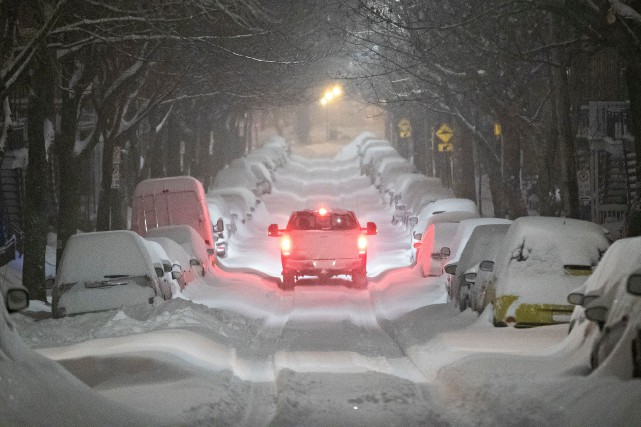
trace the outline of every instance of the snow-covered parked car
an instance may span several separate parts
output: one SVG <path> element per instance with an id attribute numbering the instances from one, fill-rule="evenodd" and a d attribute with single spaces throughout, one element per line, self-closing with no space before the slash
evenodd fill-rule
<path id="1" fill-rule="evenodd" d="M 126 230 L 74 234 L 70 237 L 63 252 L 52 289 L 52 313 L 55 318 L 76 314 L 117 309 L 122 307 L 143 304 L 151 304 L 164 298 L 160 282 L 165 270 L 155 268 L 148 249 L 143 238 L 135 232 Z"/>
<path id="2" fill-rule="evenodd" d="M 222 258 L 227 256 L 230 236 L 235 232 L 236 225 L 232 218 L 232 215 L 224 199 L 219 196 L 213 196 L 207 195 L 207 203 L 210 214 L 210 218 L 214 221 L 213 227 L 217 256 Z"/>
<path id="3" fill-rule="evenodd" d="M 462 274 L 470 267 L 476 263 L 474 262 L 470 263 L 467 259 L 459 271 L 459 262 L 462 255 L 466 248 L 472 234 L 477 227 L 485 225 L 501 225 L 507 227 L 503 233 L 507 232 L 507 228 L 512 224 L 511 220 L 496 218 L 475 218 L 460 221 L 456 231 L 450 243 L 449 250 L 450 254 L 447 259 L 443 269 L 446 275 L 448 293 L 451 300 L 459 303 L 462 312 L 468 305 L 468 287 L 463 288 L 459 287 L 459 280 L 462 276 L 456 273 Z M 472 242 L 472 246 L 476 246 L 478 242 Z M 482 239 L 486 239 L 483 235 Z"/>
<path id="4" fill-rule="evenodd" d="M 184 289 L 188 284 L 198 277 L 202 277 L 202 270 L 199 265 L 192 265 L 191 260 L 194 259 L 183 247 L 173 240 L 167 237 L 147 237 L 146 240 L 155 242 L 161 245 L 172 264 L 172 276 L 178 284 L 180 290 Z"/>
<path id="5" fill-rule="evenodd" d="M 160 237 L 166 237 L 178 243 L 190 256 L 189 265 L 197 268 L 202 276 L 206 276 L 208 273 L 212 274 L 214 264 L 209 262 L 210 250 L 205 244 L 201 236 L 191 227 L 187 225 L 176 225 L 172 226 L 160 227 L 149 230 L 146 237 L 150 239 Z"/>
<path id="6" fill-rule="evenodd" d="M 381 191 L 386 187 L 388 183 L 393 181 L 397 177 L 402 174 L 415 173 L 417 172 L 416 167 L 404 158 L 399 156 L 400 157 L 389 157 L 382 160 L 379 164 L 376 174 L 373 178 L 373 185 Z"/>
<path id="7" fill-rule="evenodd" d="M 271 185 L 267 178 L 257 177 L 250 165 L 246 160 L 241 158 L 233 160 L 228 166 L 218 172 L 214 180 L 213 187 L 214 189 L 234 187 L 242 187 L 249 190 L 258 196 L 271 192 Z"/>
<path id="8" fill-rule="evenodd" d="M 219 197 L 224 200 L 231 214 L 237 216 L 232 218 L 234 221 L 238 220 L 243 224 L 252 219 L 258 205 L 262 203 L 262 200 L 246 188 L 240 187 L 227 187 L 223 188 L 210 188 L 207 194 L 207 197 Z"/>
<path id="9" fill-rule="evenodd" d="M 633 237 L 617 240 L 608 248 L 603 257 L 593 272 L 584 284 L 572 292 L 568 297 L 568 301 L 575 305 L 570 322 L 570 330 L 579 325 L 585 321 L 585 308 L 598 298 L 599 298 L 620 282 L 624 278 L 635 270 L 641 263 L 641 237 Z"/>
<path id="10" fill-rule="evenodd" d="M 527 326 L 560 323 L 569 323 L 571 314 L 574 307 L 567 302 L 568 295 L 585 281 L 610 245 L 604 229 L 595 223 L 568 218 L 546 217 L 522 217 L 516 219 L 508 231 L 497 255 L 493 273 L 493 316 L 495 325 Z"/>
<path id="11" fill-rule="evenodd" d="M 489 257 L 495 254 L 510 226 L 512 221 L 493 218 L 484 218 L 474 220 L 465 220 L 460 223 L 453 241 L 452 246 L 456 245 L 457 237 L 471 229 L 469 236 L 466 243 L 459 241 L 459 249 L 452 249 L 453 254 L 444 267 L 444 271 L 448 273 L 449 284 L 454 301 L 458 303 L 460 310 L 464 311 L 468 306 L 478 311 L 482 305 L 484 291 L 483 283 L 479 283 L 479 288 L 475 287 L 476 277 L 469 274 L 478 275 L 478 265 Z M 492 220 L 498 222 L 478 222 L 482 220 Z M 461 229 L 462 224 L 466 225 L 465 229 Z M 475 271 L 470 271 L 471 267 Z"/>
<path id="12" fill-rule="evenodd" d="M 172 262 L 164 248 L 157 242 L 145 239 L 145 243 L 150 254 L 156 272 L 159 273 L 159 269 L 162 269 L 163 275 L 160 279 L 160 288 L 164 299 L 169 299 L 180 290 L 180 286 L 178 280 L 182 276 L 181 267 L 180 265 Z"/>
<path id="13" fill-rule="evenodd" d="M 425 205 L 416 215 L 416 222 L 410 230 L 412 235 L 425 233 L 429 224 L 435 222 L 433 216 L 449 212 L 464 212 L 468 214 L 457 214 L 460 219 L 452 222 L 459 222 L 464 219 L 477 218 L 481 217 L 478 207 L 475 202 L 469 199 L 461 198 L 442 198 Z M 421 239 L 417 239 L 412 239 L 412 244 Z"/>
<path id="14" fill-rule="evenodd" d="M 10 283 L 9 281 L 0 280 L 0 290 L 7 312 L 12 313 L 28 307 L 29 303 L 29 297 L 27 289 L 23 285 Z"/>
<path id="15" fill-rule="evenodd" d="M 416 263 L 419 269 L 420 273 L 423 277 L 440 277 L 443 273 L 443 267 L 449 253 L 449 245 L 459 224 L 455 222 L 438 222 L 432 224 L 428 227 L 426 232 L 420 235 L 420 240 L 414 244 L 412 249 L 415 251 Z"/>
<path id="16" fill-rule="evenodd" d="M 599 335 L 594 342 L 590 357 L 591 365 L 597 375 L 616 376 L 622 379 L 629 379 L 633 377 L 641 377 L 641 267 L 637 266 L 633 272 L 622 277 L 618 277 L 613 286 L 605 294 L 588 305 L 585 313 L 587 318 L 603 325 Z"/>
<path id="17" fill-rule="evenodd" d="M 424 229 L 424 232 L 415 231 L 410 234 L 410 258 L 412 261 L 417 259 L 416 251 L 418 247 L 423 247 L 424 236 L 428 235 L 430 227 L 434 224 L 443 223 L 453 223 L 457 224 L 464 220 L 473 219 L 478 218 L 478 214 L 467 211 L 453 211 L 449 212 L 439 212 L 429 216 L 427 221 L 423 222 L 420 229 Z M 450 255 L 450 246 L 453 236 L 452 234 L 448 240 L 442 240 L 443 246 L 448 247 L 448 252 L 442 260 L 447 261 Z M 420 230 L 414 225 L 415 219 L 410 217 L 409 224 L 416 229 L 414 230 Z M 443 247 L 438 247 L 436 251 L 440 251 Z M 442 271 L 437 274 L 440 275 Z"/>

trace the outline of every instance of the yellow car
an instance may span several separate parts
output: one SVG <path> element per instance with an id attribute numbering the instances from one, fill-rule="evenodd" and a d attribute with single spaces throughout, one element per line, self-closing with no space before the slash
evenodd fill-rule
<path id="1" fill-rule="evenodd" d="M 496 257 L 491 288 L 494 295 L 492 299 L 494 324 L 498 326 L 528 326 L 569 323 L 574 306 L 567 303 L 567 296 L 584 282 L 597 264 L 609 245 L 605 230 L 598 225 L 590 222 L 565 218 L 547 217 L 523 217 L 516 220 L 511 226 Z"/>

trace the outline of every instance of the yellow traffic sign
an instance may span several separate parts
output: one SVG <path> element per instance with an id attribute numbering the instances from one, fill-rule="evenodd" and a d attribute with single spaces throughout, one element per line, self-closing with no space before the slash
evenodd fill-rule
<path id="1" fill-rule="evenodd" d="M 502 134 L 502 128 L 500 124 L 501 123 L 495 123 L 494 126 L 494 135 L 497 136 L 501 136 Z"/>
<path id="2" fill-rule="evenodd" d="M 440 127 L 436 132 L 436 135 L 443 143 L 451 145 L 449 142 L 453 135 L 453 131 L 448 125 L 444 123 Z M 450 150 L 440 150 L 439 148 L 439 151 L 452 151 Z"/>
<path id="3" fill-rule="evenodd" d="M 441 152 L 449 152 L 453 151 L 453 144 L 447 142 L 443 142 L 438 144 L 438 151 Z"/>
<path id="4" fill-rule="evenodd" d="M 404 118 L 400 120 L 398 125 L 399 129 L 399 136 L 402 138 L 407 138 L 411 137 L 412 127 L 411 128 L 411 123 L 408 118 Z"/>

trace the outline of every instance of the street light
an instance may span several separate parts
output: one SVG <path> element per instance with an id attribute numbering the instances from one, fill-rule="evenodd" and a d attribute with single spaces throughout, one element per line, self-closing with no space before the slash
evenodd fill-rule
<path id="1" fill-rule="evenodd" d="M 326 115 L 326 137 L 328 141 L 330 139 L 329 118 L 329 109 L 328 104 L 332 103 L 333 101 L 338 99 L 343 93 L 343 88 L 337 84 L 332 87 L 326 90 L 323 96 L 320 100 L 320 104 L 325 107 Z"/>

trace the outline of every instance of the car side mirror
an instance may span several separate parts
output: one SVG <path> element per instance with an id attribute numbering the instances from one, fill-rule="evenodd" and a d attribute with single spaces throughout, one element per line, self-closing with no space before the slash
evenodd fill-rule
<path id="1" fill-rule="evenodd" d="M 582 305 L 584 300 L 584 294 L 582 293 L 577 292 L 573 292 L 568 295 L 567 300 L 570 304 L 575 305 Z"/>
<path id="2" fill-rule="evenodd" d="M 637 296 L 641 296 L 641 274 L 639 273 L 633 273 L 628 277 L 627 284 L 627 289 L 630 294 Z"/>
<path id="3" fill-rule="evenodd" d="M 418 218 L 417 216 L 413 216 L 409 218 L 409 223 L 411 226 L 415 226 L 418 222 Z"/>
<path id="4" fill-rule="evenodd" d="M 367 222 L 367 234 L 370 235 L 376 235 L 377 233 L 377 227 L 375 223 L 373 222 Z"/>
<path id="5" fill-rule="evenodd" d="M 155 271 L 158 278 L 162 278 L 164 275 L 164 269 L 159 267 L 155 267 Z"/>
<path id="6" fill-rule="evenodd" d="M 464 274 L 463 279 L 464 277 L 465 282 L 472 283 L 474 283 L 477 276 L 477 273 L 471 272 L 469 273 Z"/>
<path id="7" fill-rule="evenodd" d="M 449 257 L 451 253 L 451 251 L 449 247 L 442 247 L 440 251 L 441 256 L 445 257 Z"/>
<path id="8" fill-rule="evenodd" d="M 280 236 L 280 232 L 279 228 L 277 224 L 272 224 L 268 226 L 268 236 L 272 237 L 276 237 Z"/>
<path id="9" fill-rule="evenodd" d="M 603 323 L 607 320 L 608 308 L 605 306 L 597 304 L 597 305 L 590 306 L 585 309 L 585 316 L 590 320 L 599 323 Z"/>
<path id="10" fill-rule="evenodd" d="M 456 273 L 457 264 L 453 263 L 445 266 L 444 269 L 446 273 L 451 275 L 455 275 Z"/>
<path id="11" fill-rule="evenodd" d="M 29 299 L 28 292 L 23 289 L 9 289 L 6 294 L 6 300 L 5 302 L 7 311 L 10 313 L 18 311 L 28 307 L 29 303 Z"/>
<path id="12" fill-rule="evenodd" d="M 479 268 L 481 271 L 492 272 L 494 267 L 494 262 L 489 260 L 485 260 L 480 263 Z"/>

